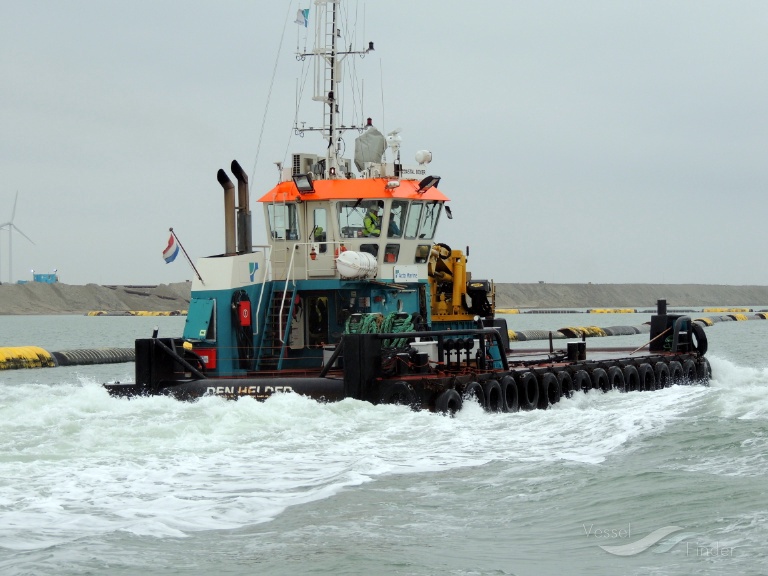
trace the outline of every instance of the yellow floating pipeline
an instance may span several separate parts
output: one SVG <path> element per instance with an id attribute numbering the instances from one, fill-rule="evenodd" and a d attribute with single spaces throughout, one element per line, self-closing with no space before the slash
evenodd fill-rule
<path id="1" fill-rule="evenodd" d="M 624 314 L 637 313 L 637 310 L 633 308 L 608 308 L 602 309 L 588 309 L 586 313 L 603 314 Z"/>
<path id="2" fill-rule="evenodd" d="M 8 347 L 0 348 L 0 370 L 27 368 L 54 367 L 56 364 L 52 355 L 47 351 L 39 347 L 33 346 L 23 346 L 21 347 Z"/>
<path id="3" fill-rule="evenodd" d="M 603 337 L 607 335 L 605 331 L 601 328 L 596 326 L 589 326 L 585 327 L 569 327 L 558 329 L 562 333 L 568 338 L 595 337 Z"/>
<path id="4" fill-rule="evenodd" d="M 768 312 L 758 312 L 760 313 L 756 313 L 756 316 L 762 319 L 768 319 Z"/>
<path id="5" fill-rule="evenodd" d="M 744 314 L 739 313 L 737 314 L 729 314 L 729 316 L 734 319 L 732 320 L 739 321 L 744 321 L 748 320 L 747 316 Z"/>
<path id="6" fill-rule="evenodd" d="M 508 329 L 508 336 L 510 341 L 515 341 L 517 340 L 517 336 L 516 332 L 510 329 Z"/>
<path id="7" fill-rule="evenodd" d="M 186 311 L 173 310 L 175 311 L 138 311 L 133 313 L 137 316 L 173 316 L 186 315 Z"/>
<path id="8" fill-rule="evenodd" d="M 726 313 L 731 312 L 735 313 L 752 312 L 753 310 L 749 308 L 720 308 L 716 307 L 714 308 L 704 308 L 701 312 L 712 313 Z"/>
<path id="9" fill-rule="evenodd" d="M 170 311 L 90 311 L 86 313 L 86 316 L 137 316 L 148 317 L 171 316 L 186 316 L 188 311 L 186 310 L 174 310 Z"/>
<path id="10" fill-rule="evenodd" d="M 519 309 L 503 308 L 498 308 L 494 311 L 498 314 L 520 314 L 520 310 Z"/>
<path id="11" fill-rule="evenodd" d="M 699 322 L 707 326 L 712 326 L 714 323 L 712 319 L 707 317 L 701 317 L 703 318 L 698 318 L 693 321 L 695 322 Z"/>

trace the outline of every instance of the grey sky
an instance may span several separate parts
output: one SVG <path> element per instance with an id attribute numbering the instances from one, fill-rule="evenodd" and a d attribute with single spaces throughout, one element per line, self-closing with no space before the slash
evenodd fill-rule
<path id="1" fill-rule="evenodd" d="M 356 47 L 372 39 L 377 51 L 354 64 L 357 75 L 365 78 L 365 111 L 383 131 L 402 128 L 403 156 L 409 163 L 419 148 L 433 151 L 432 173 L 442 176 L 440 188 L 450 198 L 455 219 L 443 221 L 438 240 L 460 249 L 470 245 L 469 267 L 474 277 L 490 277 L 499 282 L 546 282 L 768 284 L 762 259 L 766 238 L 768 151 L 768 2 L 658 2 L 491 1 L 457 4 L 434 0 L 349 3 L 361 22 Z M 192 278 L 192 271 L 181 258 L 167 266 L 160 257 L 172 225 L 193 258 L 223 252 L 223 202 L 215 171 L 237 158 L 252 177 L 252 202 L 273 186 L 278 175 L 273 163 L 289 152 L 323 153 L 323 144 L 317 136 L 292 137 L 295 86 L 302 69 L 293 54 L 303 31 L 293 23 L 299 3 L 257 1 L 5 1 L 0 4 L 0 223 L 9 219 L 16 190 L 20 195 L 15 222 L 36 244 L 14 236 L 13 280 L 58 268 L 63 283 L 162 283 Z M 253 167 L 270 81 L 286 17 L 285 34 L 256 172 Z M 0 281 L 8 281 L 8 235 L 0 233 Z M 322 108 L 311 102 L 302 106 L 300 118 L 317 126 Z M 253 202 L 255 242 L 264 242 L 262 207 Z"/>

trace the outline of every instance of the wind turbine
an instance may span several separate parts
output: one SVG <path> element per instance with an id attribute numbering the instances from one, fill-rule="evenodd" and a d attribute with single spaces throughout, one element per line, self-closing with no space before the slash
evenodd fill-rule
<path id="1" fill-rule="evenodd" d="M 14 230 L 20 234 L 34 245 L 35 243 L 14 224 L 15 213 L 18 197 L 18 192 L 17 190 L 12 212 L 11 219 L 7 222 L 0 224 L 0 232 L 4 229 L 8 229 L 8 242 L 9 246 L 8 249 L 9 283 L 12 283 L 12 236 Z"/>

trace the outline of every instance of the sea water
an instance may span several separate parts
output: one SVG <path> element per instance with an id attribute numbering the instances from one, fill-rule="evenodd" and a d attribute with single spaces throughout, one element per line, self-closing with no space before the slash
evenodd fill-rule
<path id="1" fill-rule="evenodd" d="M 471 403 L 454 418 L 392 406 L 376 406 L 353 400 L 322 404 L 294 395 L 278 395 L 264 402 L 207 398 L 189 404 L 162 397 L 114 400 L 101 388 L 102 382 L 133 380 L 133 364 L 102 365 L 0 372 L 0 574 L 278 574 L 533 575 L 564 574 L 707 575 L 768 573 L 768 388 L 767 321 L 720 323 L 706 329 L 714 378 L 710 387 L 676 386 L 656 392 L 579 393 L 545 411 L 490 415 Z M 184 318 L 34 317 L 0 317 L 0 346 L 38 345 L 50 350 L 105 346 L 131 346 L 134 338 L 148 337 L 157 323 L 162 337 L 181 334 Z M 648 315 L 508 315 L 511 329 L 554 329 L 567 326 L 640 325 Z M 590 339 L 587 345 L 642 346 L 648 335 Z"/>

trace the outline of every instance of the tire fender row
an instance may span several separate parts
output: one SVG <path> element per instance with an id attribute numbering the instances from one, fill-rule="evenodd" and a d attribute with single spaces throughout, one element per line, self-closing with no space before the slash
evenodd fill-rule
<path id="1" fill-rule="evenodd" d="M 546 409 L 577 392 L 602 391 L 637 392 L 658 390 L 674 385 L 707 384 L 711 376 L 711 366 L 705 357 L 674 356 L 657 358 L 625 359 L 519 370 L 482 377 L 438 391 L 431 392 L 429 398 L 420 397 L 419 388 L 403 380 L 383 384 L 378 403 L 407 405 L 415 409 L 428 407 L 439 413 L 454 414 L 462 409 L 465 402 L 475 402 L 488 412 L 516 412 L 522 410 Z"/>

